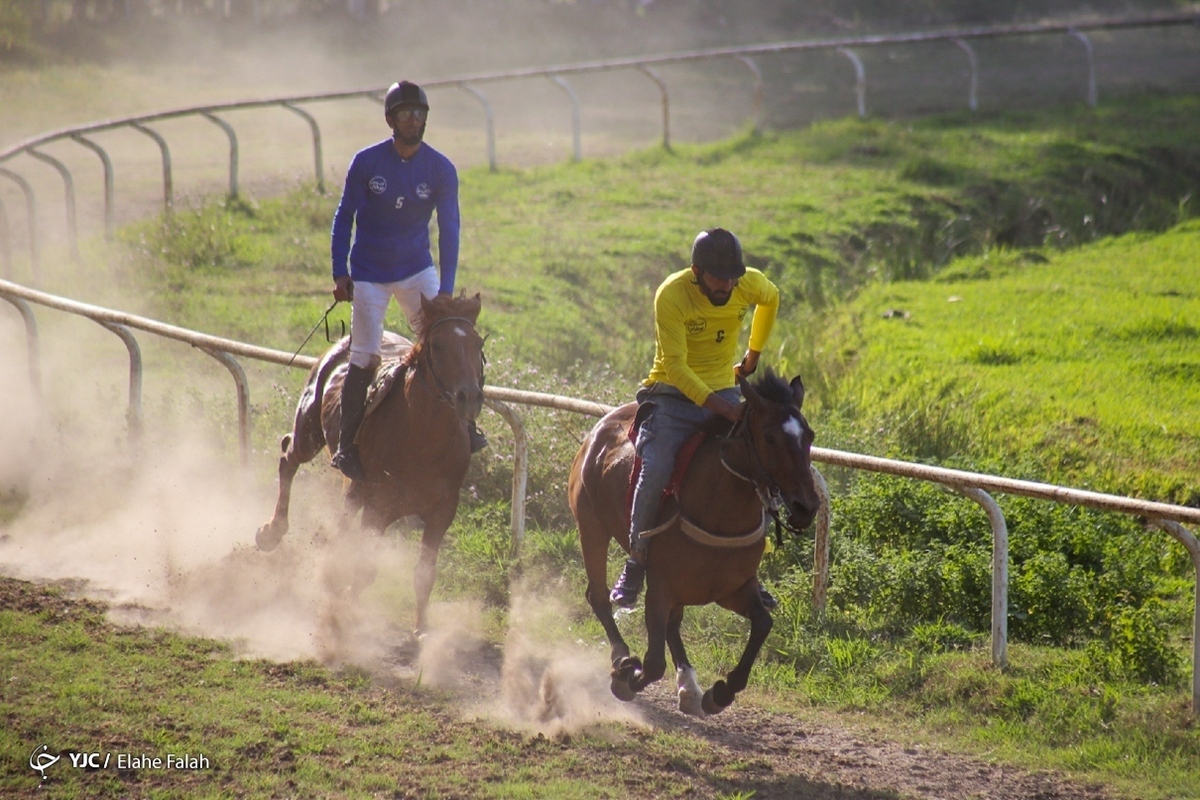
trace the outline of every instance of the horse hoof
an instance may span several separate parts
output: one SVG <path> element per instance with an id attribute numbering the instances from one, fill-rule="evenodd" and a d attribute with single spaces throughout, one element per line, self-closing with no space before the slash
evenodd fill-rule
<path id="1" fill-rule="evenodd" d="M 702 693 L 696 679 L 694 670 L 690 668 L 677 670 L 678 703 L 680 711 L 691 716 L 702 717 L 706 716 L 703 706 Z"/>
<path id="2" fill-rule="evenodd" d="M 615 665 L 611 675 L 610 688 L 614 696 L 624 702 L 632 701 L 638 692 L 632 687 L 631 682 L 635 676 L 642 668 L 642 663 L 637 657 L 626 656 Z"/>
<path id="3" fill-rule="evenodd" d="M 713 690 L 704 691 L 704 698 L 700 703 L 700 708 L 704 710 L 704 714 L 713 715 L 717 714 L 729 707 L 725 705 L 719 705 L 713 695 Z"/>
<path id="4" fill-rule="evenodd" d="M 255 540 L 257 549 L 263 552 L 269 552 L 274 550 L 280 543 L 287 528 L 273 526 L 269 523 L 261 526 L 256 533 Z"/>
<path id="5" fill-rule="evenodd" d="M 619 700 L 623 702 L 628 702 L 633 700 L 637 694 L 630 685 L 627 680 L 614 673 L 611 678 L 610 687 L 612 694 Z"/>
<path id="6" fill-rule="evenodd" d="M 679 710 L 688 715 L 702 718 L 709 715 L 704 706 L 704 700 L 698 692 L 684 688 L 679 690 L 678 696 Z"/>

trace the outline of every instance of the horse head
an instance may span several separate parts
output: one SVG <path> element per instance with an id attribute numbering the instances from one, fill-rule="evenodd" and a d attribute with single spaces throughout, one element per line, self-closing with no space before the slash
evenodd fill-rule
<path id="1" fill-rule="evenodd" d="M 811 466 L 811 449 L 815 435 L 801 411 L 805 389 L 799 376 L 788 383 L 767 368 L 762 377 L 752 384 L 740 377 L 738 381 L 747 405 L 742 421 L 738 427 L 746 443 L 748 473 L 761 497 L 776 510 L 775 506 L 785 506 L 790 518 L 789 527 L 797 531 L 809 527 L 819 510 L 820 497 L 813 478 Z"/>
<path id="2" fill-rule="evenodd" d="M 434 393 L 451 406 L 460 417 L 466 420 L 475 420 L 482 408 L 484 379 L 484 339 L 474 327 L 481 309 L 480 294 L 472 297 L 445 295 L 421 299 L 421 310 L 414 324 L 419 338 L 410 355 L 410 363 L 415 364 L 420 376 Z"/>

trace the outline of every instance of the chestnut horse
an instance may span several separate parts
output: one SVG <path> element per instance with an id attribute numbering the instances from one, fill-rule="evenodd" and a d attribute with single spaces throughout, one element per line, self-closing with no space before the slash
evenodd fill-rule
<path id="1" fill-rule="evenodd" d="M 752 666 L 772 626 L 772 617 L 760 599 L 757 570 L 765 548 L 766 512 L 785 508 L 790 517 L 789 529 L 807 528 L 819 510 L 820 500 L 811 471 L 810 452 L 814 434 L 801 412 L 804 390 L 798 376 L 790 384 L 769 371 L 752 385 L 738 378 L 745 402 L 744 417 L 727 436 L 708 436 L 696 450 L 675 498 L 664 502 L 660 520 L 665 526 L 649 540 L 645 615 L 648 643 L 644 664 L 631 654 L 614 620 L 607 576 L 609 543 L 613 538 L 628 552 L 628 494 L 635 453 L 628 434 L 637 408 L 635 402 L 624 405 L 604 416 L 591 431 L 575 457 L 568 485 L 569 502 L 577 523 L 588 582 L 585 596 L 611 642 L 611 690 L 620 700 L 630 700 L 647 685 L 663 677 L 666 667 L 664 645 L 668 646 L 677 671 L 680 710 L 700 716 L 721 712 L 745 686 Z M 701 696 L 694 670 L 688 662 L 680 634 L 684 607 L 715 603 L 750 620 L 750 635 L 737 667 Z"/>
<path id="2" fill-rule="evenodd" d="M 415 570 L 416 634 L 424 633 L 429 598 L 435 581 L 439 547 L 458 509 L 460 490 L 469 466 L 470 448 L 467 424 L 478 416 L 483 403 L 483 339 L 475 329 L 482 302 L 478 294 L 471 298 L 440 295 L 432 299 L 423 298 L 416 324 L 418 339 L 416 345 L 394 333 L 385 333 L 384 360 L 368 398 L 368 410 L 357 437 L 366 478 L 348 482 L 344 506 L 348 516 L 362 509 L 362 529 L 379 534 L 401 517 L 415 515 L 424 523 L 420 554 Z M 344 338 L 327 351 L 311 372 L 296 409 L 293 430 L 281 439 L 283 454 L 279 462 L 279 492 L 274 514 L 257 532 L 256 541 L 259 550 L 273 551 L 287 531 L 291 484 L 299 466 L 313 459 L 327 446 L 330 454 L 336 451 L 340 434 L 340 400 L 349 357 L 349 338 Z M 366 565 L 371 577 L 358 580 L 353 590 L 360 590 L 373 579 L 373 566 Z"/>

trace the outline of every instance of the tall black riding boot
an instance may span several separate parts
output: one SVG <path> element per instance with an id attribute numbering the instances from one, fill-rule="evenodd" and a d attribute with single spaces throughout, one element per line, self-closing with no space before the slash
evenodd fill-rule
<path id="1" fill-rule="evenodd" d="M 352 364 L 349 368 L 343 386 L 341 398 L 341 426 L 338 450 L 331 459 L 331 465 L 352 480 L 362 480 L 365 476 L 359 453 L 359 448 L 354 442 L 364 416 L 366 395 L 374 374 L 374 369 L 358 367 Z"/>

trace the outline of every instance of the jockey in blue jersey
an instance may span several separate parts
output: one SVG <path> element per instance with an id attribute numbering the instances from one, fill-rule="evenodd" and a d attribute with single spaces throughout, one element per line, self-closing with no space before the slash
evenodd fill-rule
<path id="1" fill-rule="evenodd" d="M 340 203 L 334 215 L 331 239 L 332 274 L 336 301 L 352 300 L 350 363 L 342 391 L 340 440 L 330 464 L 351 479 L 361 480 L 364 474 L 355 439 L 363 418 L 366 393 L 379 364 L 385 314 L 391 298 L 395 297 L 414 331 L 422 297 L 453 293 L 458 259 L 460 226 L 457 171 L 451 160 L 423 141 L 429 106 L 426 92 L 414 83 L 403 81 L 391 85 L 385 97 L 385 118 L 393 137 L 358 151 L 349 166 Z M 434 211 L 437 215 L 440 276 L 433 263 L 429 230 Z M 469 422 L 472 453 L 487 445 L 486 438 Z"/>

